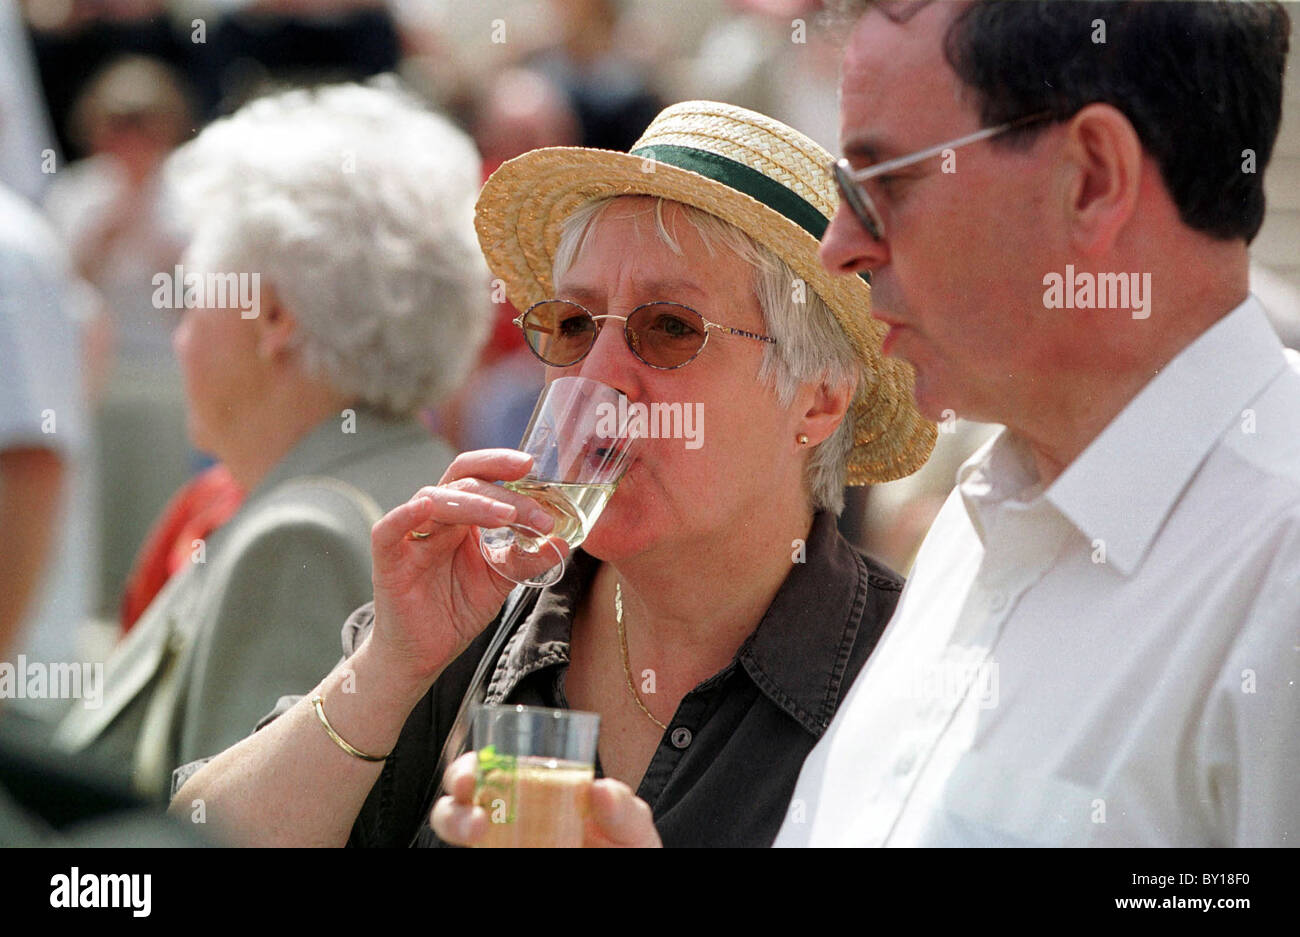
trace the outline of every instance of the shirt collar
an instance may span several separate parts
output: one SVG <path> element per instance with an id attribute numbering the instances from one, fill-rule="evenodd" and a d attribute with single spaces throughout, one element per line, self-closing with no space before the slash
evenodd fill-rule
<path id="1" fill-rule="evenodd" d="M 861 626 L 871 578 L 865 562 L 838 533 L 835 517 L 827 512 L 816 513 L 800 562 L 795 563 L 754 632 L 744 642 L 728 670 L 738 662 L 762 692 L 814 736 L 819 738 L 829 725 L 842 690 L 851 649 Z M 573 611 L 600 563 L 579 549 L 560 583 L 543 590 L 535 607 L 512 640 L 488 690 L 488 703 L 505 700 L 524 676 L 551 665 L 568 665 Z"/>
<path id="2" fill-rule="evenodd" d="M 818 739 L 829 725 L 842 692 L 850 652 L 861 628 L 870 586 L 870 574 L 863 559 L 838 532 L 835 515 L 819 511 L 807 538 L 805 562 L 795 562 L 756 630 L 739 650 L 738 657 L 761 691 Z"/>
<path id="3" fill-rule="evenodd" d="M 521 681 L 530 674 L 545 667 L 569 664 L 573 614 L 601 563 L 579 548 L 569 558 L 563 578 L 557 583 L 541 590 L 534 607 L 508 643 L 487 688 L 485 702 L 496 705 L 507 699 Z"/>
<path id="4" fill-rule="evenodd" d="M 1006 502 L 1012 500 L 1027 501 L 1039 494 L 1040 487 L 1032 456 L 1022 438 L 1004 429 L 979 448 L 959 469 L 957 477 L 958 489 L 975 532 L 983 545 L 994 522 L 994 513 Z"/>
<path id="5" fill-rule="evenodd" d="M 1139 566 L 1179 497 L 1223 433 L 1242 416 L 1243 408 L 1287 365 L 1282 346 L 1256 298 L 1251 296 L 1190 343 L 1145 386 L 1046 490 L 1043 497 L 1091 541 L 1099 540 L 1105 545 L 1107 562 L 1128 576 Z M 963 466 L 959 475 L 963 497 L 982 541 L 990 505 L 1016 494 L 1024 501 L 1036 495 L 1037 475 L 1023 441 L 1006 431 Z"/>

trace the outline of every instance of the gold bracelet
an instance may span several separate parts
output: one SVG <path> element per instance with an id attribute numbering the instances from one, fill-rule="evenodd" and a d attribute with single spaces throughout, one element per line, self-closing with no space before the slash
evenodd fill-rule
<path id="1" fill-rule="evenodd" d="M 326 717 L 323 708 L 323 696 L 317 695 L 310 699 L 317 715 L 329 736 L 343 751 L 356 758 L 369 762 L 381 762 L 386 760 L 390 755 L 375 756 L 364 753 L 354 747 L 341 737 L 332 727 Z"/>

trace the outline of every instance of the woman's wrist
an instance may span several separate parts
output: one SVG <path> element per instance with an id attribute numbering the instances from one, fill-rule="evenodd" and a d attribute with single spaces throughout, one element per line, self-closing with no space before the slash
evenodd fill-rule
<path id="1" fill-rule="evenodd" d="M 428 691 L 437 675 L 424 679 L 406 675 L 403 669 L 386 659 L 384 652 L 368 639 L 322 683 L 318 694 L 323 697 L 322 705 L 333 728 L 352 745 L 361 751 L 382 754 L 392 750 L 410 713 Z"/>
<path id="2" fill-rule="evenodd" d="M 348 668 L 350 664 L 359 682 L 363 673 L 366 681 L 372 685 L 376 705 L 395 705 L 409 712 L 429 690 L 444 668 L 440 666 L 432 671 L 412 667 L 409 657 L 404 657 L 376 636 L 373 628 L 343 667 Z"/>

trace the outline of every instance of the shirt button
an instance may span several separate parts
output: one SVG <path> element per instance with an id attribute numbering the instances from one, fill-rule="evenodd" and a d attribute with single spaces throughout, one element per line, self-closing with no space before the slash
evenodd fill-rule
<path id="1" fill-rule="evenodd" d="M 909 774 L 914 766 L 916 760 L 915 753 L 910 752 L 900 757 L 896 765 L 896 773 L 901 776 Z"/>
<path id="2" fill-rule="evenodd" d="M 677 749 L 681 750 L 685 749 L 691 744 L 693 736 L 691 732 L 687 727 L 679 727 L 673 730 L 670 736 L 671 744 Z"/>
<path id="3" fill-rule="evenodd" d="M 1005 593 L 1001 592 L 994 592 L 989 599 L 989 606 L 992 611 L 1001 611 L 1007 604 L 1007 598 Z"/>

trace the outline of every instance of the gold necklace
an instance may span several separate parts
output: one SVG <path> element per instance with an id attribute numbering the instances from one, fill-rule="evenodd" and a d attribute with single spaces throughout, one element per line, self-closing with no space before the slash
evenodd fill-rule
<path id="1" fill-rule="evenodd" d="M 628 690 L 636 704 L 647 717 L 662 731 L 666 731 L 667 726 L 653 715 L 640 698 L 635 688 L 630 667 L 628 646 L 623 618 L 623 609 L 621 593 L 621 584 L 616 581 L 615 602 L 616 619 L 622 655 L 622 661 Z"/>

